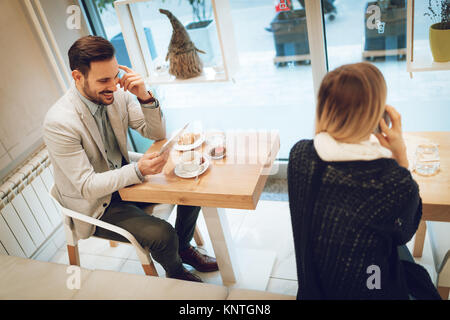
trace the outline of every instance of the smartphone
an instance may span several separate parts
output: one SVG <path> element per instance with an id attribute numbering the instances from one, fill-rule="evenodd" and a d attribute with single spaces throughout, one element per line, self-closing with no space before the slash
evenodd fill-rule
<path id="1" fill-rule="evenodd" d="M 121 79 L 126 73 L 124 70 L 120 69 L 119 68 L 119 72 L 117 77 L 119 78 L 117 79 Z"/>
<path id="2" fill-rule="evenodd" d="M 389 114 L 388 115 L 387 111 L 384 111 L 382 118 L 384 119 L 388 127 L 390 126 L 391 122 L 391 120 Z M 380 125 L 378 125 L 375 130 L 374 133 L 381 133 L 382 131 Z"/>

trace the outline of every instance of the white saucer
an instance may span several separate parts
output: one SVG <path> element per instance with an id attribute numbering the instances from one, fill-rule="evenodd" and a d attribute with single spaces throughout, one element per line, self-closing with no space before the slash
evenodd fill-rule
<path id="1" fill-rule="evenodd" d="M 203 155 L 204 162 L 201 166 L 201 167 L 200 171 L 196 172 L 189 172 L 185 171 L 181 168 L 180 164 L 176 165 L 174 171 L 175 175 L 182 178 L 193 178 L 202 174 L 207 170 L 210 164 L 210 161 L 208 157 L 204 156 Z"/>
<path id="2" fill-rule="evenodd" d="M 186 145 L 182 145 L 178 144 L 178 142 L 174 145 L 174 149 L 178 151 L 186 151 L 194 149 L 200 146 L 205 140 L 205 133 L 202 133 L 198 139 L 192 144 Z"/>

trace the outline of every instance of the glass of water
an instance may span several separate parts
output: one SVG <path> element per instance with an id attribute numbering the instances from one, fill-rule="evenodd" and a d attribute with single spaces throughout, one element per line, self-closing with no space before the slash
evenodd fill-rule
<path id="1" fill-rule="evenodd" d="M 433 143 L 425 143 L 417 146 L 415 157 L 415 171 L 419 174 L 425 176 L 429 176 L 433 175 L 439 171 L 440 165 L 440 160 L 438 146 Z"/>

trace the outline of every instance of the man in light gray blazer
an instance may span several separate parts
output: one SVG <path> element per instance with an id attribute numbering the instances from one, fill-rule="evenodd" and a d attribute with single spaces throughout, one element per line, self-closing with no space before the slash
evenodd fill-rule
<path id="1" fill-rule="evenodd" d="M 62 205 L 70 209 L 124 228 L 132 234 L 143 247 L 148 247 L 154 259 L 163 266 L 168 277 L 201 282 L 201 279 L 184 268 L 182 263 L 188 263 L 201 272 L 217 271 L 218 267 L 215 259 L 199 252 L 189 244 L 192 239 L 200 207 L 178 206 L 175 229 L 166 221 L 147 214 L 142 210 L 142 204 L 122 201 L 117 191 L 127 186 L 143 182 L 144 176 L 160 173 L 168 160 L 169 152 L 145 154 L 136 163 L 130 163 L 127 145 L 127 127 L 135 128 L 142 136 L 155 140 L 166 138 L 165 120 L 158 101 L 151 92 L 147 91 L 142 77 L 127 67 L 118 65 L 112 44 L 103 38 L 95 36 L 87 36 L 77 40 L 70 48 L 68 54 L 74 82 L 71 87 L 49 110 L 44 121 L 44 138 L 54 170 L 56 196 Z M 72 224 L 78 237 L 84 239 L 94 235 L 114 240 L 123 240 L 120 236 L 107 230 L 78 221 L 73 219 Z M 124 75 L 119 78 L 120 69 L 124 71 Z"/>

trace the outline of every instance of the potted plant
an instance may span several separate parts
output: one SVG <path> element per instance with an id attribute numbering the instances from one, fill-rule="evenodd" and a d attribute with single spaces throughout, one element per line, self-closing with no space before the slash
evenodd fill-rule
<path id="1" fill-rule="evenodd" d="M 434 61 L 437 62 L 446 62 L 450 61 L 450 0 L 429 0 L 428 7 L 429 12 L 427 12 L 423 15 L 430 17 L 433 23 L 430 27 L 429 32 L 430 47 Z"/>
<path id="2" fill-rule="evenodd" d="M 211 18 L 212 11 L 212 7 L 207 8 L 207 4 L 205 0 L 188 0 L 192 8 L 193 18 L 193 22 L 192 22 L 187 25 L 186 24 L 186 29 L 193 29 L 206 27 L 214 21 Z"/>
<path id="3" fill-rule="evenodd" d="M 101 14 L 102 13 L 104 9 L 105 10 L 107 9 L 107 5 L 110 4 L 112 5 L 116 0 L 95 0 L 95 3 Z"/>
<path id="4" fill-rule="evenodd" d="M 216 64 L 216 59 L 219 55 L 219 49 L 220 47 L 218 42 L 216 25 L 212 17 L 212 7 L 209 0 L 209 6 L 206 0 L 187 0 L 192 8 L 193 21 L 187 24 L 185 27 L 191 39 L 195 44 L 197 48 L 205 52 L 206 53 L 201 55 L 201 58 L 206 66 Z"/>

